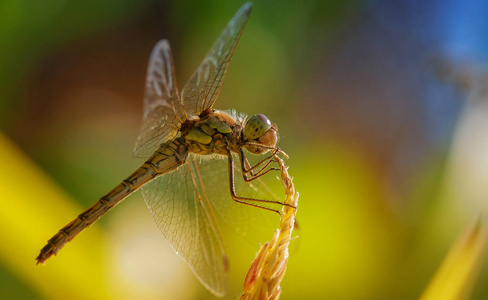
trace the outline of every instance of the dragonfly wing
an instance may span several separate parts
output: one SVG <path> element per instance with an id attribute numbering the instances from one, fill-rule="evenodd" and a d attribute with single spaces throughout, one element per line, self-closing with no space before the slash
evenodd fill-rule
<path id="1" fill-rule="evenodd" d="M 168 40 L 161 40 L 155 46 L 151 54 L 147 71 L 145 92 L 143 118 L 141 130 L 134 149 L 134 157 L 146 158 L 153 154 L 160 144 L 175 137 L 181 120 L 186 119 L 180 100 L 174 73 L 174 66 L 170 46 Z"/>
<path id="2" fill-rule="evenodd" d="M 201 283 L 217 296 L 224 296 L 228 281 L 228 264 L 220 233 L 209 202 L 202 185 L 195 155 L 190 154 L 187 163 L 173 172 L 163 175 L 150 182 L 142 188 L 143 197 L 152 213 L 157 226 L 176 251 L 189 265 Z"/>
<path id="3" fill-rule="evenodd" d="M 230 21 L 218 39 L 207 54 L 200 66 L 192 75 L 182 90 L 182 102 L 189 116 L 199 115 L 204 111 L 210 109 L 213 105 L 219 93 L 234 50 L 245 26 L 251 10 L 251 4 L 248 2 L 241 7 Z"/>
<path id="4" fill-rule="evenodd" d="M 262 244 L 271 238 L 273 231 L 279 227 L 279 215 L 271 211 L 250 206 L 235 202 L 230 196 L 230 192 L 228 164 L 228 157 L 220 155 L 214 155 L 211 159 L 203 158 L 199 161 L 198 170 L 202 175 L 203 185 L 206 189 L 206 192 L 217 214 L 229 228 L 233 230 L 246 239 L 254 244 Z M 233 153 L 234 168 L 235 172 L 234 177 L 235 188 L 237 196 L 258 199 L 276 201 L 284 201 L 276 196 L 262 179 L 257 179 L 250 182 L 244 181 L 242 174 L 238 156 Z M 254 204 L 279 210 L 281 210 L 281 206 L 277 205 L 271 205 L 254 202 Z M 271 175 L 267 175 L 262 178 L 272 180 L 276 180 L 275 176 Z"/>

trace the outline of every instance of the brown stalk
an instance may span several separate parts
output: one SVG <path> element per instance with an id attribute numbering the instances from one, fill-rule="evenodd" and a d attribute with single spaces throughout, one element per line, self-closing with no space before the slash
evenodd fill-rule
<path id="1" fill-rule="evenodd" d="M 281 213 L 280 228 L 275 230 L 271 241 L 263 245 L 254 260 L 245 279 L 244 283 L 243 294 L 238 298 L 242 300 L 261 299 L 278 299 L 281 293 L 281 288 L 280 284 L 285 272 L 288 259 L 288 248 L 292 235 L 292 231 L 295 225 L 296 208 L 298 204 L 299 195 L 295 191 L 293 181 L 288 172 L 288 168 L 282 159 L 275 154 L 274 158 L 278 162 L 281 174 L 281 181 L 285 190 L 286 198 L 284 203 L 292 206 L 283 206 Z"/>

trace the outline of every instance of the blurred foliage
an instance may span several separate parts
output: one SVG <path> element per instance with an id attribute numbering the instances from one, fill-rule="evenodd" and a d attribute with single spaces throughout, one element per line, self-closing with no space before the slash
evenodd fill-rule
<path id="1" fill-rule="evenodd" d="M 114 25 L 130 18 L 137 10 L 137 1 L 86 1 L 82 2 L 62 0 L 50 1 L 48 5 L 42 2 L 10 1 L 0 2 L 0 26 L 2 33 L 0 48 L 0 68 L 2 74 L 0 84 L 1 109 L 2 115 L 1 120 L 3 126 L 13 121 L 9 118 L 16 117 L 11 108 L 21 104 L 13 100 L 18 99 L 18 93 L 22 91 L 27 79 L 39 63 L 49 55 L 70 43 L 78 41 L 95 33 L 99 34 L 114 27 Z"/>
<path id="2" fill-rule="evenodd" d="M 478 1 L 464 5 L 448 1 L 412 1 L 401 5 L 378 1 L 285 1 L 257 1 L 236 51 L 215 109 L 235 109 L 246 114 L 263 113 L 279 126 L 280 145 L 289 155 L 290 171 L 300 195 L 298 240 L 294 241 L 283 286 L 282 299 L 412 299 L 420 297 L 436 273 L 459 233 L 475 220 L 486 217 L 486 142 L 486 95 L 480 87 L 487 85 L 481 57 L 473 57 L 471 65 L 478 67 L 466 76 L 466 62 L 447 55 L 442 68 L 433 67 L 433 58 L 451 53 L 453 44 L 480 51 L 486 46 L 452 38 L 485 37 L 461 20 L 472 16 L 476 24 L 487 24 L 486 19 L 475 19 L 486 5 Z M 2 171 L 0 205 L 0 298 L 90 299 L 101 298 L 212 299 L 211 295 L 203 288 L 160 235 L 139 194 L 133 196 L 69 244 L 44 266 L 35 266 L 34 259 L 48 238 L 142 163 L 129 157 L 140 125 L 145 71 L 150 51 L 159 38 L 171 41 L 180 89 L 235 11 L 242 5 L 240 1 L 94 1 L 63 1 L 35 2 L 5 0 L 0 2 L 0 149 Z M 234 298 L 241 293 L 243 279 L 259 246 L 243 242 L 224 227 L 232 277 L 227 298 Z M 488 297 L 486 253 L 481 246 L 465 254 L 473 259 L 465 277 L 455 280 L 474 286 L 472 300 Z M 479 242 L 486 238 L 486 231 L 478 231 Z M 277 190 L 281 189 L 278 180 L 270 183 Z"/>

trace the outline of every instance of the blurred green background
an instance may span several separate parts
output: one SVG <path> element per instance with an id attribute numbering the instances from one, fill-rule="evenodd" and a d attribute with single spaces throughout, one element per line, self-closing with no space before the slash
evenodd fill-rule
<path id="1" fill-rule="evenodd" d="M 488 4 L 482 1 L 283 1 L 255 1 L 250 19 L 236 51 L 215 109 L 235 109 L 246 114 L 265 113 L 279 128 L 279 146 L 289 154 L 288 164 L 300 197 L 299 207 L 300 237 L 294 243 L 283 285 L 282 299 L 414 299 L 420 296 L 459 234 L 488 210 L 488 103 L 486 99 L 486 64 L 488 49 Z M 73 241 L 45 266 L 35 266 L 34 259 L 48 238 L 135 169 L 141 162 L 130 158 L 141 120 L 144 80 L 149 55 L 156 42 L 164 37 L 171 42 L 180 89 L 243 1 L 93 1 L 24 1 L 0 0 L 0 189 L 0 299 L 212 299 L 213 295 L 206 291 L 160 235 L 139 193 L 134 195 Z M 226 298 L 236 299 L 258 245 L 241 244 L 228 238 L 232 280 Z M 474 286 L 472 299 L 488 298 L 488 265 L 479 260 L 480 275 Z"/>

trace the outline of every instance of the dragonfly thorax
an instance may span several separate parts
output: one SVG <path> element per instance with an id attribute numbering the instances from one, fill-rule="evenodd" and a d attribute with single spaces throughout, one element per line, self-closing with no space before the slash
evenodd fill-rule
<path id="1" fill-rule="evenodd" d="M 188 145 L 189 151 L 199 154 L 214 154 L 212 153 L 227 155 L 228 151 L 237 152 L 243 147 L 252 153 L 257 154 L 265 153 L 275 147 L 278 139 L 277 132 L 277 127 L 271 123 L 267 117 L 261 114 L 252 116 L 245 123 L 245 118 L 217 110 L 211 110 L 205 118 L 196 120 L 187 121 L 184 129 L 180 132 Z"/>
<path id="2" fill-rule="evenodd" d="M 189 147 L 189 151 L 199 154 L 212 154 L 214 153 L 226 155 L 229 150 L 236 152 L 239 148 L 239 144 L 241 127 L 237 121 L 231 116 L 221 111 L 213 110 L 203 119 L 193 121 L 189 121 L 186 128 L 181 133 Z"/>

